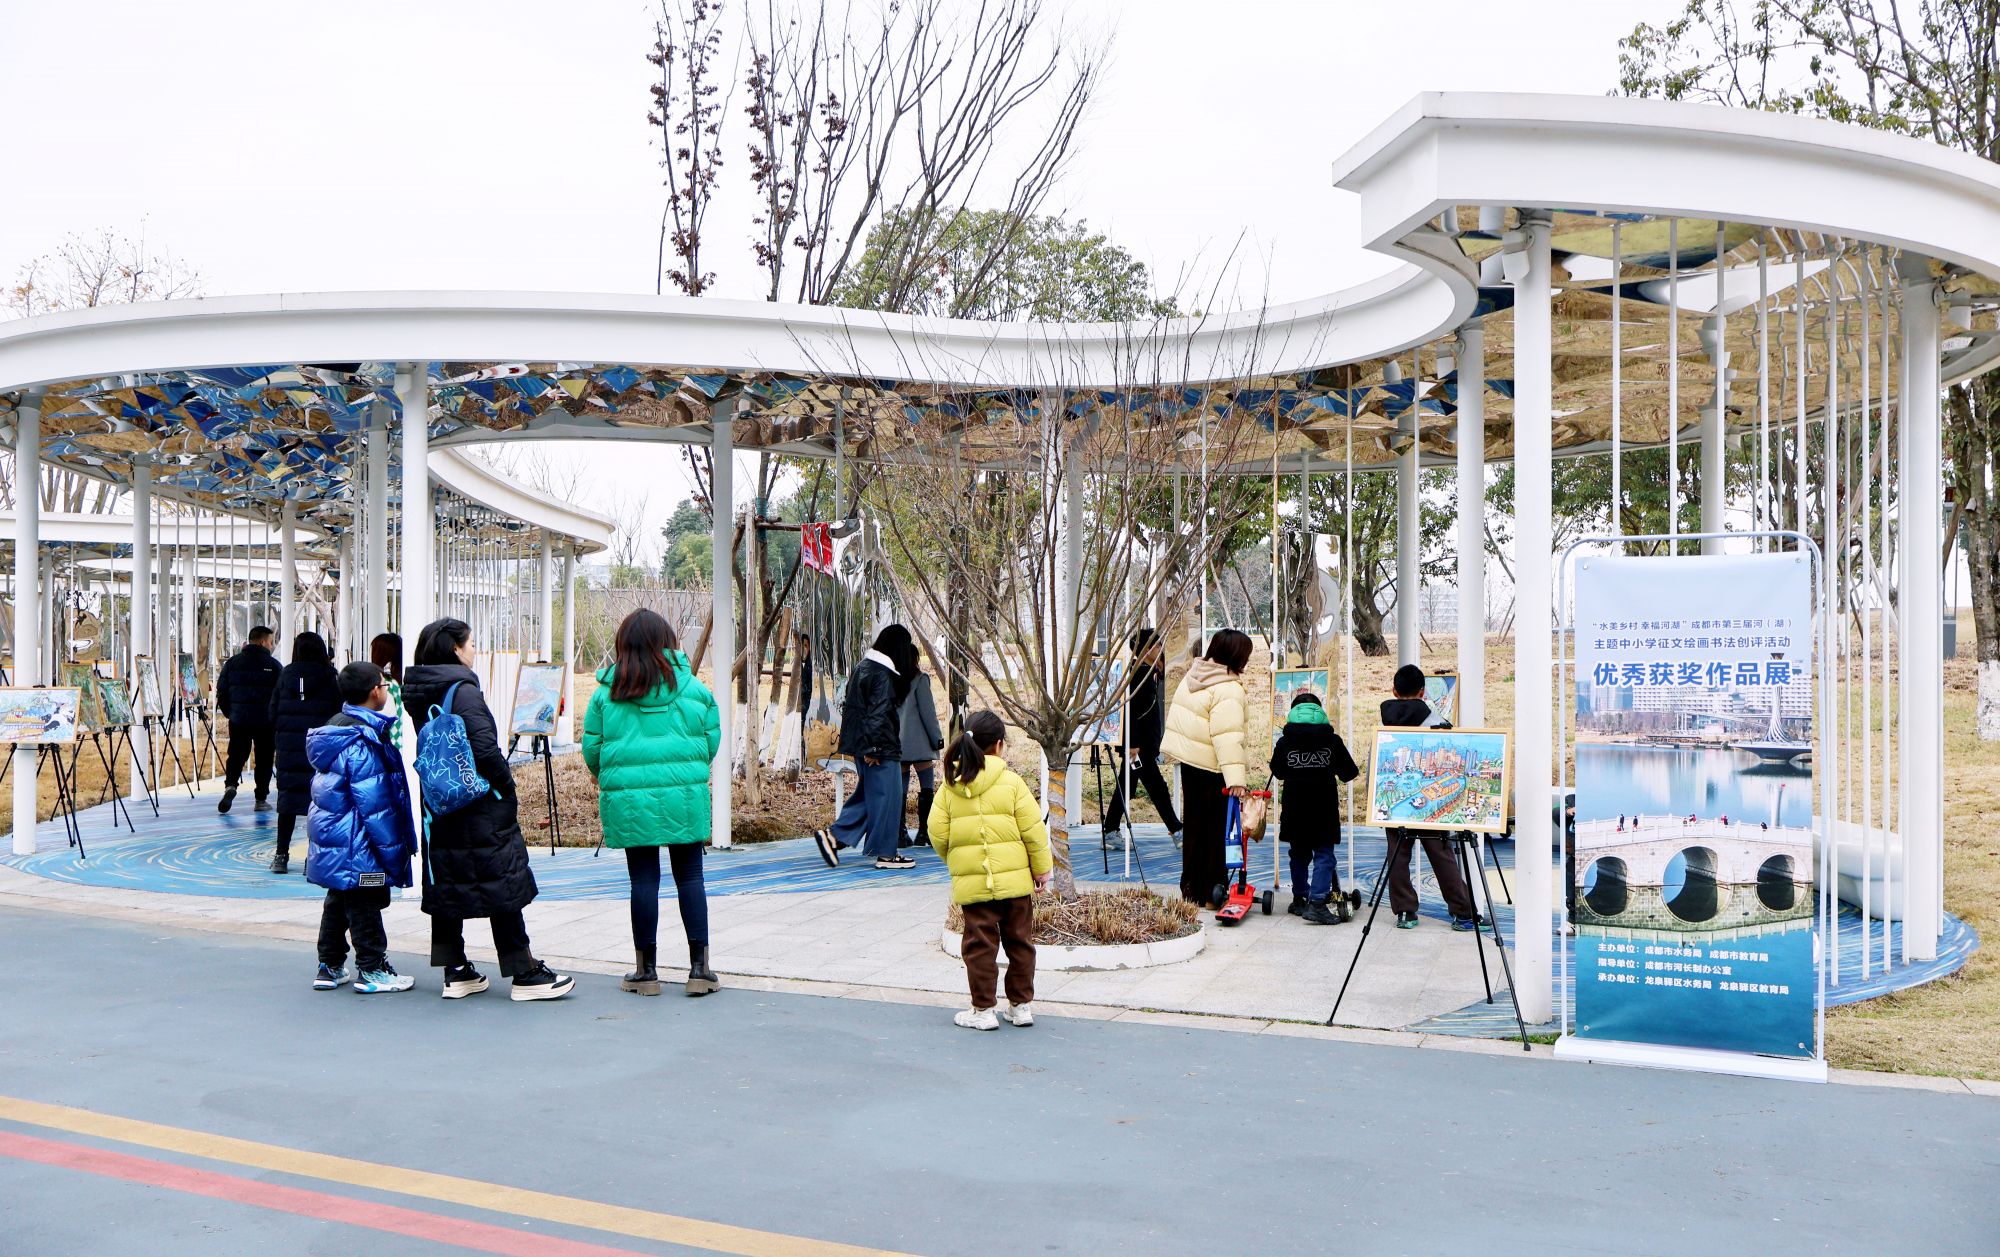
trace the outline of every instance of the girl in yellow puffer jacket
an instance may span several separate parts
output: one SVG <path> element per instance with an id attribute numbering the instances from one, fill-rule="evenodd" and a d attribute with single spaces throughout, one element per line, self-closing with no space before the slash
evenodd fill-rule
<path id="1" fill-rule="evenodd" d="M 982 1030 L 998 1029 L 995 996 L 999 950 L 1004 947 L 1009 963 L 1006 985 L 1009 1021 L 1019 1027 L 1031 1026 L 1035 953 L 1033 942 L 1033 892 L 1048 887 L 1053 867 L 1046 826 L 1031 788 L 1001 757 L 1006 725 L 994 712 L 982 710 L 967 717 L 964 730 L 943 754 L 944 781 L 926 821 L 930 841 L 951 874 L 953 900 L 963 913 L 962 957 L 966 966 L 971 1007 L 954 1015 L 957 1026 Z"/>

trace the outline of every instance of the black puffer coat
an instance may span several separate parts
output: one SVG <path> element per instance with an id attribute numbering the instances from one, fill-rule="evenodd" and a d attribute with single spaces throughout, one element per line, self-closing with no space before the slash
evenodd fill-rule
<path id="1" fill-rule="evenodd" d="M 499 796 L 488 795 L 456 811 L 432 818 L 422 864 L 422 908 L 427 914 L 478 918 L 522 909 L 536 898 L 537 887 L 518 820 L 513 778 L 498 733 L 495 719 L 480 690 L 475 672 L 462 664 L 409 666 L 402 688 L 405 708 L 420 732 L 453 683 L 463 682 L 453 699 L 453 711 L 463 719 L 478 770 Z"/>
<path id="2" fill-rule="evenodd" d="M 1130 749 L 1152 756 L 1158 756 L 1164 732 L 1165 704 L 1164 671 L 1157 668 L 1142 665 L 1135 668 L 1131 674 L 1128 704 L 1128 736 Z"/>
<path id="3" fill-rule="evenodd" d="M 325 724 L 341 711 L 342 701 L 338 690 L 336 669 L 327 662 L 293 662 L 283 669 L 270 696 L 269 718 L 275 729 L 275 764 L 276 806 L 281 813 L 305 816 L 310 807 L 313 770 L 306 753 L 306 732 Z"/>
<path id="4" fill-rule="evenodd" d="M 215 681 L 218 710 L 230 724 L 250 729 L 263 727 L 269 721 L 271 699 L 282 668 L 267 647 L 247 643 L 239 652 L 225 661 Z"/>
<path id="5" fill-rule="evenodd" d="M 1334 731 L 1321 705 L 1306 703 L 1291 708 L 1291 717 L 1276 741 L 1270 763 L 1272 777 L 1283 782 L 1280 818 L 1280 838 L 1296 847 L 1315 851 L 1342 842 L 1339 784 L 1354 781 L 1360 772 L 1341 736 Z"/>
<path id="6" fill-rule="evenodd" d="M 895 691 L 896 673 L 880 654 L 871 650 L 849 678 L 843 700 L 838 752 L 861 759 L 864 755 L 891 762 L 900 760 L 902 747 L 900 701 Z"/>

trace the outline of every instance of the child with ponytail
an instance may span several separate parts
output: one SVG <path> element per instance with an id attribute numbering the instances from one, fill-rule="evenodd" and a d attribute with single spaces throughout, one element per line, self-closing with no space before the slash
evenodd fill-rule
<path id="1" fill-rule="evenodd" d="M 1033 942 L 1033 893 L 1048 887 L 1054 867 L 1041 809 L 1029 786 L 1001 757 L 1006 735 L 1003 721 L 988 709 L 972 713 L 943 756 L 944 780 L 926 822 L 930 841 L 951 874 L 953 899 L 964 917 L 962 955 L 967 971 L 971 1007 L 954 1015 L 955 1024 L 972 1030 L 997 1030 L 1000 1018 L 994 1004 L 999 952 L 1003 947 L 1010 963 L 1005 985 L 1009 1006 L 1006 1020 L 1018 1027 L 1031 1026 L 1035 953 Z"/>

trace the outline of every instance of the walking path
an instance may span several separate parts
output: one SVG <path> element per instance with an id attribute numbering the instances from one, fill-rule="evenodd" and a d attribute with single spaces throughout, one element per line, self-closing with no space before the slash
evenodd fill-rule
<path id="1" fill-rule="evenodd" d="M 711 851 L 706 863 L 715 963 L 724 974 L 926 994 L 950 1003 L 963 991 L 963 968 L 940 948 L 948 878 L 928 848 L 918 848 L 916 870 L 879 873 L 862 860 L 827 869 L 806 840 Z M 86 860 L 66 845 L 61 824 L 44 824 L 38 854 L 0 861 L 0 901 L 303 941 L 315 936 L 322 892 L 304 881 L 302 837 L 289 877 L 267 872 L 274 816 L 252 812 L 246 799 L 227 817 L 214 812 L 214 795 L 166 794 L 159 819 L 139 808 L 137 834 L 112 827 L 108 808 L 82 814 Z M 1038 996 L 1081 1006 L 1315 1023 L 1325 1021 L 1361 937 L 1361 924 L 1313 928 L 1283 914 L 1287 889 L 1270 918 L 1257 913 L 1237 928 L 1208 924 L 1206 949 L 1191 960 L 1144 970 L 1040 975 Z M 1344 1025 L 1496 1037 L 1517 1033 L 1493 946 L 1449 930 L 1447 915 L 1421 854 L 1415 857 L 1424 921 L 1418 930 L 1395 930 L 1385 907 L 1339 1012 Z M 618 852 L 531 848 L 541 896 L 526 914 L 537 951 L 556 964 L 586 972 L 622 973 L 631 963 L 624 863 Z M 1121 851 L 1101 856 L 1095 827 L 1080 828 L 1072 844 L 1077 873 L 1088 882 L 1176 887 L 1180 855 L 1160 826 L 1139 826 L 1133 877 L 1127 880 Z M 1848 979 L 1832 993 L 1835 1003 L 1867 997 L 1955 971 L 1978 943 L 1975 934 L 1953 919 L 1937 962 Z M 401 895 L 384 916 L 393 947 L 421 954 L 428 951 L 428 924 L 412 893 Z M 1352 853 L 1361 893 L 1370 891 L 1385 850 L 1381 831 L 1364 827 L 1353 834 Z M 686 954 L 676 912 L 662 913 L 661 956 L 671 964 Z M 1269 842 L 1252 848 L 1252 881 L 1269 885 L 1273 850 Z M 1489 877 L 1503 935 L 1514 930 L 1506 887 Z M 1842 922 L 1857 943 L 1867 927 L 1850 912 Z M 1481 959 L 1495 987 L 1495 1002 L 1486 1004 Z M 482 929 L 470 931 L 476 956 Z"/>

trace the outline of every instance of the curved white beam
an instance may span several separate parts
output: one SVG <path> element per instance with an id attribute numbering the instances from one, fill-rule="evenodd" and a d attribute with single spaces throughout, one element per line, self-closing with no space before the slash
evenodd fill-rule
<path id="1" fill-rule="evenodd" d="M 578 554 L 596 554 L 611 547 L 616 527 L 611 520 L 558 500 L 518 483 L 456 448 L 432 449 L 426 461 L 433 481 L 472 501 L 539 529 L 571 539 Z"/>

